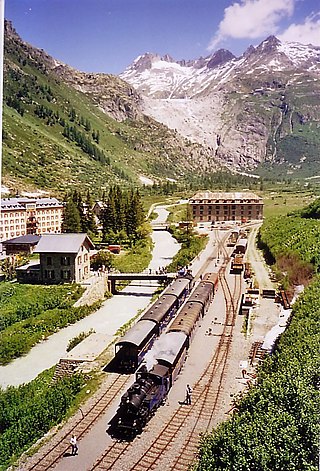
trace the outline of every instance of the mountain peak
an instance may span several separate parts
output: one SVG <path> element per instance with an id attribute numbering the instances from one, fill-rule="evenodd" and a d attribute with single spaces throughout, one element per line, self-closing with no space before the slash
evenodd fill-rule
<path id="1" fill-rule="evenodd" d="M 175 62 L 173 58 L 168 54 L 161 56 L 158 54 L 148 52 L 144 54 L 137 57 L 133 62 L 127 69 L 132 70 L 139 72 L 143 72 L 145 70 L 151 69 L 154 62 L 162 61 L 164 62 L 171 63 Z"/>
<path id="2" fill-rule="evenodd" d="M 223 49 L 219 49 L 219 50 L 212 54 L 210 59 L 207 64 L 207 67 L 211 69 L 221 65 L 235 58 L 235 57 L 229 50 Z"/>
<path id="3" fill-rule="evenodd" d="M 262 52 L 270 52 L 276 49 L 280 46 L 281 46 L 281 41 L 273 35 L 272 35 L 268 37 L 263 41 L 262 41 L 256 49 L 257 51 Z"/>

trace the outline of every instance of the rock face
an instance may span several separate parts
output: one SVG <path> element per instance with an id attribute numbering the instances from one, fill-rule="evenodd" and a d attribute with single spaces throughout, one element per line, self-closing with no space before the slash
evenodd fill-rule
<path id="1" fill-rule="evenodd" d="M 286 163 L 286 172 L 309 167 L 308 175 L 313 172 L 320 144 L 320 138 L 313 141 L 311 137 L 312 128 L 318 128 L 320 119 L 320 47 L 295 43 L 283 43 L 274 36 L 270 36 L 256 47 L 250 46 L 241 57 L 237 58 L 228 51 L 222 49 L 207 57 L 191 61 L 175 61 L 170 57 L 147 53 L 140 57 L 119 76 L 130 84 L 143 96 L 143 109 L 146 114 L 174 129 L 192 141 L 200 143 L 212 149 L 217 158 L 231 167 L 252 169 L 265 162 Z M 312 141 L 306 149 L 305 139 Z"/>
<path id="2" fill-rule="evenodd" d="M 23 42 L 13 27 L 11 22 L 6 20 L 5 23 L 5 34 L 8 44 L 14 46 L 22 47 L 24 51 L 39 69 L 45 71 L 54 73 L 58 78 L 80 91 L 84 92 L 92 98 L 102 110 L 116 120 L 121 121 L 129 118 L 134 119 L 138 119 L 142 117 L 141 106 L 141 99 L 139 95 L 129 83 L 122 80 L 118 77 L 110 74 L 94 74 L 81 72 L 53 58 L 42 49 L 38 49 L 27 43 Z"/>
<path id="3" fill-rule="evenodd" d="M 189 140 L 143 113 L 142 99 L 132 85 L 113 75 L 83 73 L 49 56 L 44 50 L 35 48 L 22 40 L 15 31 L 10 22 L 5 22 L 4 71 L 3 170 L 4 182 L 11 188 L 18 188 L 21 181 L 23 186 L 32 189 L 54 189 L 62 193 L 72 185 L 94 189 L 121 182 L 126 185 L 149 182 L 168 182 L 190 181 L 222 167 L 214 155 L 214 151 Z M 147 55 L 136 62 L 134 68 L 138 71 L 153 66 L 154 61 L 175 64 L 172 58 Z"/>

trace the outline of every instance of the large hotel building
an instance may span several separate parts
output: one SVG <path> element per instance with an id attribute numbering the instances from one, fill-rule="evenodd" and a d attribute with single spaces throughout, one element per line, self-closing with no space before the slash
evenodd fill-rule
<path id="1" fill-rule="evenodd" d="M 246 222 L 250 220 L 261 220 L 263 217 L 263 199 L 251 192 L 214 192 L 207 191 L 203 192 L 199 192 L 192 197 L 189 201 L 192 211 L 192 217 L 195 222 L 210 222 L 229 221 Z"/>
<path id="2" fill-rule="evenodd" d="M 15 198 L 1 199 L 0 220 L 0 242 L 5 241 L 17 237 L 29 234 L 60 233 L 61 231 L 63 204 L 55 198 L 28 198 L 19 197 Z"/>

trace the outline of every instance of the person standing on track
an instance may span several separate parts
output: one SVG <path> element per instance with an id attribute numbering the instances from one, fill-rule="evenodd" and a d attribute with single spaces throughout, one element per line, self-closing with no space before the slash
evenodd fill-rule
<path id="1" fill-rule="evenodd" d="M 185 402 L 187 405 L 191 405 L 192 394 L 192 390 L 189 384 L 187 384 L 186 389 L 186 397 Z"/>
<path id="2" fill-rule="evenodd" d="M 78 453 L 78 447 L 77 440 L 75 435 L 72 435 L 71 439 L 70 440 L 71 448 L 72 448 L 71 452 L 72 456 L 77 455 Z"/>

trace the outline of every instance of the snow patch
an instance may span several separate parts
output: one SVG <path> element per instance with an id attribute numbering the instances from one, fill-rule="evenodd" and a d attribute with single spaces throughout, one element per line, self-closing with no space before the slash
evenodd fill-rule
<path id="1" fill-rule="evenodd" d="M 146 185 L 151 186 L 154 184 L 154 180 L 151 179 L 147 177 L 141 175 L 139 176 L 139 180 L 140 180 L 142 184 Z"/>

